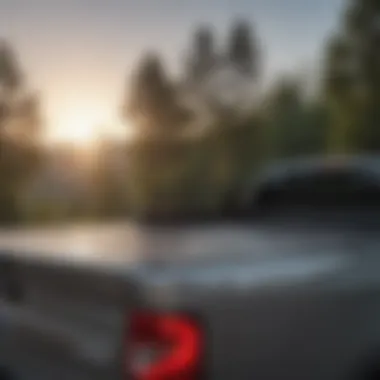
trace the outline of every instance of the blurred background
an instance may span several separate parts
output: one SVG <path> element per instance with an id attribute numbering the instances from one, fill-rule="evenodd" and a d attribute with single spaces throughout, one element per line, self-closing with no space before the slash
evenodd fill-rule
<path id="1" fill-rule="evenodd" d="M 122 0 L 0 0 L 0 197 L 0 222 L 3 226 L 128 218 L 140 220 L 174 220 L 198 217 L 216 217 L 238 198 L 248 178 L 253 178 L 263 165 L 286 158 L 329 153 L 376 153 L 380 148 L 380 0 Z"/>

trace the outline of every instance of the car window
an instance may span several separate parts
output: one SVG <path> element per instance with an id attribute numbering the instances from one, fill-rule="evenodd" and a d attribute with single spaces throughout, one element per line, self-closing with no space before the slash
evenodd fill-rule
<path id="1" fill-rule="evenodd" d="M 380 206 L 380 185 L 376 178 L 359 171 L 321 171 L 317 172 L 291 175 L 279 182 L 268 183 L 262 186 L 253 202 L 253 208 L 258 208 L 264 211 L 280 211 L 286 209 L 321 210 L 323 209 L 332 211 L 344 208 L 350 209 L 354 208 Z"/>

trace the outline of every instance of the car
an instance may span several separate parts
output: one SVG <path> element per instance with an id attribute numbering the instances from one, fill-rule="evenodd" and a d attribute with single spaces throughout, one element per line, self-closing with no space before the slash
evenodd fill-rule
<path id="1" fill-rule="evenodd" d="M 241 220 L 203 225 L 147 226 L 129 223 L 8 231 L 0 234 L 0 313 L 3 333 L 0 337 L 0 363 L 12 380 L 108 379 L 163 380 L 213 380 L 290 379 L 294 380 L 377 379 L 380 368 L 380 223 L 380 160 L 375 157 L 354 157 L 344 158 L 322 157 L 275 165 L 247 187 L 243 204 L 246 217 Z"/>

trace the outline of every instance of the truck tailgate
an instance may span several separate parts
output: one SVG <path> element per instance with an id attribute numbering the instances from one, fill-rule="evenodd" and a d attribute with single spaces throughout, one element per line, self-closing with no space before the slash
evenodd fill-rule
<path id="1" fill-rule="evenodd" d="M 185 310 L 194 311 L 214 328 L 228 317 L 228 312 L 209 314 L 219 308 L 224 308 L 226 297 L 231 302 L 238 302 L 241 296 L 247 293 L 247 286 L 277 278 L 291 278 L 302 282 L 310 268 L 325 268 L 324 257 L 355 250 L 355 241 L 348 241 L 346 234 L 311 231 L 292 231 L 281 227 L 253 226 L 203 226 L 176 228 L 135 228 L 129 224 L 99 228 L 72 228 L 65 230 L 49 230 L 0 234 L 0 308 L 0 369 L 3 364 L 22 380 L 122 379 L 124 331 L 129 309 L 141 306 L 158 307 L 162 310 Z M 230 362 L 223 359 L 218 362 L 214 378 L 222 378 L 220 370 Z M 302 268 L 293 266 L 294 260 L 307 262 Z M 217 344 L 219 351 L 214 348 L 213 352 L 223 352 L 224 344 Z M 226 336 L 218 332 L 215 337 Z M 294 271 L 303 276 L 293 276 Z M 333 256 L 332 267 L 336 265 Z"/>

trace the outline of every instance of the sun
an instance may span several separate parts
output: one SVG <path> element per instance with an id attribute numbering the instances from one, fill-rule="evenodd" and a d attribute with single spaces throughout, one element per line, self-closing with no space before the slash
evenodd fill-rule
<path id="1" fill-rule="evenodd" d="M 78 115 L 65 121 L 66 127 L 64 132 L 62 132 L 61 140 L 66 140 L 66 142 L 70 142 L 76 145 L 92 145 L 96 141 L 99 136 L 97 130 L 97 124 L 92 124 L 96 121 L 90 122 L 86 115 Z"/>
<path id="2" fill-rule="evenodd" d="M 102 132 L 100 127 L 105 121 L 103 115 L 98 113 L 96 107 L 92 108 L 82 108 L 78 107 L 77 109 L 73 109 L 68 112 L 63 113 L 54 124 L 50 131 L 48 134 L 48 140 L 51 142 L 66 143 L 82 147 L 87 147 L 95 144 L 101 136 Z"/>
<path id="3" fill-rule="evenodd" d="M 110 138 L 110 139 L 123 140 L 134 135 L 134 129 L 131 123 L 121 119 L 113 114 L 112 110 L 107 107 L 100 102 L 92 102 L 88 101 L 84 102 L 74 102 L 72 101 L 68 104 L 63 104 L 48 116 L 48 124 L 44 136 L 44 142 L 49 146 L 54 146 L 57 144 L 67 144 L 85 150 L 97 148 L 100 141 Z"/>

